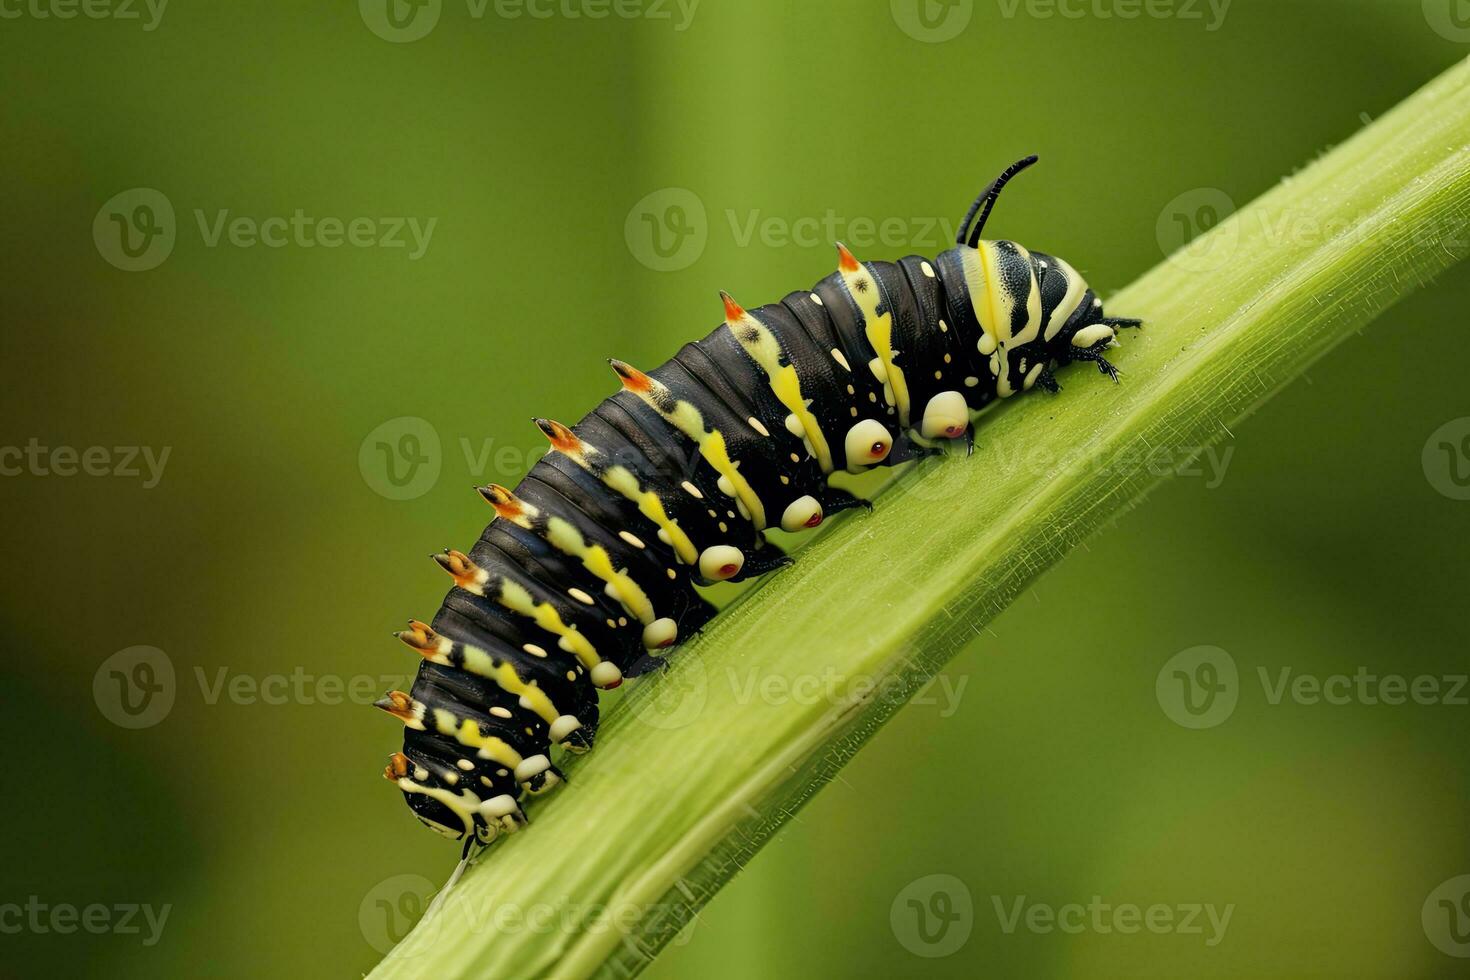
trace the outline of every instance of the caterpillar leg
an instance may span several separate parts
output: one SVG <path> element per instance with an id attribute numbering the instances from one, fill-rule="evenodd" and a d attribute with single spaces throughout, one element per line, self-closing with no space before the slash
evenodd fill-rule
<path id="1" fill-rule="evenodd" d="M 860 507 L 864 508 L 867 512 L 871 512 L 874 505 L 872 501 L 855 495 L 837 487 L 829 486 L 824 491 L 821 504 L 824 515 L 831 515 L 842 511 Z"/>
<path id="2" fill-rule="evenodd" d="M 1103 356 L 1102 349 L 1109 345 L 1103 344 L 1095 347 L 1075 352 L 1072 356 L 1075 361 L 1088 361 L 1096 364 L 1100 373 L 1109 377 L 1115 384 L 1120 383 L 1119 372 L 1117 368 Z"/>
<path id="3" fill-rule="evenodd" d="M 755 577 L 780 568 L 793 565 L 796 561 L 777 546 L 767 542 L 746 558 L 741 577 Z"/>

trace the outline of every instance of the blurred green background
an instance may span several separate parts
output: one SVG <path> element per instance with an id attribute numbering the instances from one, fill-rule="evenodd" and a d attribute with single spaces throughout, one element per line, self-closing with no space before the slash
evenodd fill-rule
<path id="1" fill-rule="evenodd" d="M 379 773 L 399 731 L 362 703 L 406 681 L 414 660 L 386 634 L 408 616 L 430 617 L 446 586 L 427 552 L 470 543 L 490 514 L 469 486 L 518 478 L 542 444 L 532 412 L 572 421 L 613 388 L 605 355 L 651 365 L 718 321 L 717 288 L 757 305 L 829 273 L 835 236 L 869 259 L 943 249 L 944 230 L 997 168 L 1032 150 L 1044 158 L 1004 202 L 990 230 L 1069 258 L 1106 295 L 1162 259 L 1209 198 L 1246 202 L 1470 52 L 1470 19 L 1456 1 L 1237 0 L 1149 6 L 1118 0 L 1019 0 L 641 3 L 407 4 L 248 2 L 68 6 L 65 0 L 0 1 L 0 310 L 4 372 L 0 494 L 7 552 L 0 601 L 7 672 L 0 976 L 353 975 L 367 970 L 419 909 L 415 882 L 444 880 L 457 849 L 419 827 Z M 1470 909 L 1445 919 L 1432 892 L 1470 870 L 1470 708 L 1457 704 L 1275 703 L 1257 675 L 1464 675 L 1470 504 L 1420 459 L 1432 432 L 1470 413 L 1460 359 L 1470 282 L 1458 271 L 1398 307 L 1253 417 L 1216 454 L 1224 469 L 1177 479 L 1053 571 L 950 665 L 935 701 L 909 707 L 700 917 L 649 976 L 993 976 L 1424 977 L 1462 975 Z M 1015 908 L 1093 902 L 1231 907 L 1228 928 L 1155 932 L 1005 928 Z M 1203 644 L 1223 649 L 1240 674 L 1233 714 L 1204 730 L 1175 724 L 1155 686 L 1170 657 Z M 906 898 L 944 874 L 956 951 L 917 941 Z M 52 913 L 91 906 L 95 933 Z"/>

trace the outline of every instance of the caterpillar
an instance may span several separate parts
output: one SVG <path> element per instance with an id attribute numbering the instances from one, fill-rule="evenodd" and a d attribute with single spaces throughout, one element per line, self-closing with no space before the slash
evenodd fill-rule
<path id="1" fill-rule="evenodd" d="M 410 692 L 392 691 L 375 703 L 405 725 L 404 743 L 384 770 L 420 823 L 469 847 L 526 825 L 521 798 L 551 790 L 565 778 L 551 760 L 554 745 L 574 754 L 592 749 L 598 725 L 598 693 L 662 664 L 661 655 L 709 622 L 716 610 L 698 587 L 759 576 L 791 561 L 763 532 L 812 530 L 833 514 L 871 503 L 828 483 L 830 475 L 892 465 L 940 452 L 953 439 L 973 452 L 973 422 L 984 406 L 1034 388 L 1060 392 L 1054 372 L 1071 362 L 1090 362 L 1116 383 L 1119 374 L 1103 355 L 1122 329 L 1142 321 L 1104 316 L 1103 302 L 1068 262 L 1009 241 L 980 238 L 1005 184 L 1038 159 L 1031 155 L 1008 168 L 970 204 L 953 246 L 931 261 L 914 255 L 892 262 L 861 262 L 838 242 L 838 269 L 811 288 L 749 311 L 723 292 L 724 322 L 704 339 L 685 344 L 672 359 L 647 373 L 611 359 L 622 388 L 571 428 L 546 418 L 534 420 L 552 447 L 514 489 L 492 484 L 478 489 L 496 514 L 469 553 L 452 550 L 433 556 L 454 582 L 431 625 L 414 619 L 396 636 L 423 657 Z"/>

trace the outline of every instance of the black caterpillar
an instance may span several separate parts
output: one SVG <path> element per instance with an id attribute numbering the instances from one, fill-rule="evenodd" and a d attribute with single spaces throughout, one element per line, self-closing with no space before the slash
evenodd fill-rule
<path id="1" fill-rule="evenodd" d="M 384 770 L 422 822 L 449 837 L 485 843 L 526 823 L 518 799 L 550 789 L 563 778 L 549 758 L 552 744 L 580 753 L 592 747 L 598 722 L 598 693 L 660 663 L 648 651 L 667 649 L 709 621 L 715 611 L 695 586 L 756 576 L 791 561 L 761 533 L 771 524 L 793 531 L 816 527 L 829 514 L 868 503 L 827 483 L 828 474 L 893 464 L 940 451 L 939 441 L 964 437 L 971 448 L 973 414 L 992 401 L 1037 387 L 1059 392 L 1053 369 L 1086 360 L 1117 381 L 1117 372 L 1102 355 L 1120 329 L 1141 321 L 1104 317 L 1102 302 L 1066 262 L 1007 241 L 981 241 L 980 234 L 1005 183 L 1037 160 L 1034 155 L 1011 166 L 973 202 L 953 247 L 936 258 L 860 263 L 839 243 L 839 271 L 779 302 L 747 312 L 725 295 L 726 322 L 648 374 L 613 359 L 623 387 L 572 428 L 537 418 L 553 449 L 512 491 L 494 484 L 480 489 L 497 514 L 468 555 L 452 550 L 434 558 L 456 581 L 431 626 L 417 621 L 396 635 L 424 657 L 411 693 L 391 692 L 376 704 L 406 723 L 404 746 Z"/>

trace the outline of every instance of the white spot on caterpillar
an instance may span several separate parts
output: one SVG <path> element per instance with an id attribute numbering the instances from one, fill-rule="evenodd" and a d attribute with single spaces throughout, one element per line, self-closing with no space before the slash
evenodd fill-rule
<path id="1" fill-rule="evenodd" d="M 581 723 L 575 716 L 567 715 L 562 715 L 553 721 L 549 729 L 550 740 L 554 743 L 560 743 L 568 736 L 582 727 Z"/>
<path id="2" fill-rule="evenodd" d="M 615 665 L 608 661 L 601 661 L 592 668 L 591 679 L 594 685 L 601 689 L 609 689 L 614 688 L 621 684 L 623 676 L 619 668 Z"/>
<path id="3" fill-rule="evenodd" d="M 677 624 L 672 618 L 664 617 L 656 620 L 645 627 L 642 637 L 644 647 L 650 650 L 667 648 L 673 645 L 678 636 Z"/>
<path id="4" fill-rule="evenodd" d="M 579 588 L 574 587 L 568 590 L 568 594 L 578 601 L 587 605 L 591 605 L 595 604 L 595 600 L 584 591 Z"/>
<path id="5" fill-rule="evenodd" d="M 760 420 L 752 416 L 746 420 L 751 428 L 764 437 L 769 437 L 770 433 Z"/>
<path id="6" fill-rule="evenodd" d="M 889 431 L 879 422 L 873 419 L 865 419 L 850 427 L 845 439 L 845 450 L 849 469 L 878 463 L 885 459 L 891 449 L 892 441 Z"/>
<path id="7" fill-rule="evenodd" d="M 1071 342 L 1074 347 L 1085 349 L 1090 348 L 1101 342 L 1114 339 L 1116 335 L 1112 327 L 1105 324 L 1094 324 L 1078 331 L 1073 337 Z"/>
<path id="8" fill-rule="evenodd" d="M 515 777 L 520 782 L 525 782 L 537 775 L 547 771 L 552 767 L 548 758 L 543 753 L 524 758 L 515 768 Z"/>
<path id="9" fill-rule="evenodd" d="M 696 499 L 703 499 L 702 492 L 693 484 L 686 480 L 681 483 L 681 486 L 685 491 Z"/>
<path id="10" fill-rule="evenodd" d="M 926 277 L 933 278 L 936 276 L 935 271 L 931 264 L 927 261 L 921 261 L 921 270 Z"/>
<path id="11" fill-rule="evenodd" d="M 491 819 L 496 819 L 513 814 L 518 808 L 515 798 L 508 794 L 502 795 L 486 800 L 480 804 L 479 809 L 482 816 Z"/>
<path id="12" fill-rule="evenodd" d="M 824 305 L 819 295 L 814 292 L 810 294 L 812 300 L 819 306 Z"/>
<path id="13" fill-rule="evenodd" d="M 473 762 L 467 759 L 460 759 L 455 763 L 461 770 L 466 771 L 473 770 L 474 766 Z"/>
<path id="14" fill-rule="evenodd" d="M 704 549 L 699 558 L 699 569 L 702 576 L 709 581 L 723 581 L 732 578 L 743 568 L 744 558 L 743 554 L 738 548 L 728 545 L 716 545 Z"/>
<path id="15" fill-rule="evenodd" d="M 513 717 L 512 713 L 507 709 L 501 706 L 497 705 L 492 707 L 488 710 L 490 714 L 501 718 L 509 718 Z"/>
<path id="16" fill-rule="evenodd" d="M 942 318 L 939 322 L 939 328 L 942 333 L 948 332 L 949 328 L 946 322 Z"/>
<path id="17" fill-rule="evenodd" d="M 957 391 L 950 390 L 937 393 L 929 401 L 925 409 L 921 427 L 921 434 L 927 439 L 946 438 L 955 438 L 963 434 L 968 426 L 968 407 L 962 394 Z"/>
<path id="18" fill-rule="evenodd" d="M 524 643 L 522 649 L 526 652 L 538 657 L 544 658 L 548 656 L 545 649 L 533 643 Z"/>
<path id="19" fill-rule="evenodd" d="M 831 352 L 834 359 L 846 370 L 851 371 L 850 365 L 841 350 L 833 348 Z"/>
<path id="20" fill-rule="evenodd" d="M 642 549 L 646 547 L 645 543 L 640 538 L 625 530 L 619 532 L 619 537 L 632 546 L 636 548 Z"/>
<path id="21" fill-rule="evenodd" d="M 979 378 L 974 376 L 967 376 L 964 380 L 964 384 L 968 387 L 976 387 L 979 383 Z"/>
<path id="22" fill-rule="evenodd" d="M 781 520 L 781 525 L 784 530 L 794 532 L 818 526 L 823 518 L 823 513 L 819 502 L 813 496 L 807 495 L 798 498 L 786 507 Z"/>

